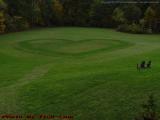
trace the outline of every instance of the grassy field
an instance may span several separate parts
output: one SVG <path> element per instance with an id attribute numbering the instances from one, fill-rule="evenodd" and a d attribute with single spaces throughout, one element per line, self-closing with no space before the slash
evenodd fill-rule
<path id="1" fill-rule="evenodd" d="M 51 28 L 28 31 L 16 33 L 12 33 L 0 36 L 0 114 L 41 114 L 64 115 L 70 115 L 74 116 L 74 120 L 132 120 L 141 110 L 141 104 L 146 100 L 148 95 L 152 93 L 155 94 L 156 99 L 159 106 L 158 109 L 160 112 L 160 35 L 139 35 L 116 32 L 113 30 L 107 29 L 85 28 L 79 28 L 64 27 L 60 28 Z M 137 71 L 136 64 L 143 60 L 152 60 L 153 64 L 153 68 L 149 70 Z"/>

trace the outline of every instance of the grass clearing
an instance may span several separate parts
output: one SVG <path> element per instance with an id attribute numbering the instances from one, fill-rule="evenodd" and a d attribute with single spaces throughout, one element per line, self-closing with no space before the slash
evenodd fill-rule
<path id="1" fill-rule="evenodd" d="M 65 27 L 60 28 L 51 28 L 14 33 L 12 33 L 0 36 L 0 97 L 0 113 L 25 114 L 29 113 L 36 114 L 72 115 L 73 115 L 75 120 L 126 120 L 133 119 L 139 110 L 140 112 L 141 103 L 146 100 L 147 96 L 151 93 L 155 94 L 158 103 L 160 106 L 160 78 L 159 74 L 160 66 L 160 35 L 141 35 L 122 33 L 110 29 Z M 146 70 L 138 72 L 135 65 L 143 60 L 153 60 L 153 68 L 150 70 Z M 158 107 L 158 108 L 160 112 L 160 107 Z"/>

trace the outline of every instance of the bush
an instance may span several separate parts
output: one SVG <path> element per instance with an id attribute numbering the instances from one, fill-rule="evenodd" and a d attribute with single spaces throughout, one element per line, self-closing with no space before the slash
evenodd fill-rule
<path id="1" fill-rule="evenodd" d="M 141 26 L 138 24 L 132 23 L 134 24 L 129 25 L 128 30 L 130 31 L 128 32 L 135 33 L 144 33 L 142 26 Z"/>
<path id="2" fill-rule="evenodd" d="M 152 34 L 153 32 L 152 28 L 147 28 L 143 31 L 148 34 Z"/>
<path id="3" fill-rule="evenodd" d="M 0 33 L 4 33 L 5 31 L 5 26 L 6 28 L 5 24 L 5 21 L 4 12 L 6 8 L 6 4 L 2 1 L 4 0 L 0 0 Z"/>
<path id="4" fill-rule="evenodd" d="M 134 24 L 129 25 L 127 24 L 123 24 L 118 26 L 117 30 L 123 32 L 136 33 L 140 33 L 138 34 L 143 33 L 144 33 L 143 28 L 141 25 L 133 23 Z"/>
<path id="5" fill-rule="evenodd" d="M 123 25 L 119 25 L 117 29 L 117 31 L 125 32 L 129 32 L 128 25 L 129 24 L 121 24 Z"/>
<path id="6" fill-rule="evenodd" d="M 5 20 L 3 12 L 0 11 L 0 33 L 4 33 L 5 31 L 5 26 L 6 28 L 4 21 L 5 23 Z"/>
<path id="7" fill-rule="evenodd" d="M 8 19 L 6 19 L 7 31 L 17 31 L 24 30 L 29 28 L 29 25 L 27 21 L 22 17 L 18 16 L 14 16 L 13 18 L 9 16 L 5 17 Z"/>
<path id="8" fill-rule="evenodd" d="M 148 98 L 148 99 L 146 103 L 142 105 L 143 110 L 142 114 L 141 112 L 140 115 L 137 115 L 139 116 L 134 119 L 136 120 L 159 120 L 159 116 L 157 112 L 157 106 L 155 102 L 154 96 L 152 95 L 151 94 Z"/>

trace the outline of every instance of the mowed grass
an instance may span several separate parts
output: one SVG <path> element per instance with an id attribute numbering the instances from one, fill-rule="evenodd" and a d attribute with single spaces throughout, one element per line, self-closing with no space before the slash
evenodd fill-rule
<path id="1" fill-rule="evenodd" d="M 56 116 L 61 115 L 73 115 L 75 120 L 132 120 L 141 110 L 141 104 L 146 101 L 147 97 L 151 93 L 155 95 L 158 105 L 159 105 L 158 109 L 160 112 L 160 35 L 141 35 L 122 33 L 109 29 L 87 28 L 65 27 L 60 28 L 49 28 L 8 34 L 0 36 L 0 106 L 0 114 L 51 114 Z M 152 60 L 153 66 L 151 70 L 136 71 L 136 64 L 143 60 Z"/>

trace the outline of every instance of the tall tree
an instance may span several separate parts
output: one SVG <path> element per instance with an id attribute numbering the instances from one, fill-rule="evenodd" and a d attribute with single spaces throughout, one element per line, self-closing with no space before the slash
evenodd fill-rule
<path id="1" fill-rule="evenodd" d="M 147 24 L 147 26 L 150 30 L 151 31 L 149 32 L 154 32 L 152 31 L 153 29 L 153 28 L 155 20 L 156 14 L 155 10 L 151 7 L 148 7 L 144 15 L 146 16 L 144 16 L 145 24 Z"/>
<path id="2" fill-rule="evenodd" d="M 152 4 L 152 6 L 150 7 L 154 8 L 155 13 L 155 17 L 153 29 L 155 32 L 160 32 L 160 3 L 158 4 Z"/>
<path id="3" fill-rule="evenodd" d="M 5 31 L 5 22 L 4 24 L 5 20 L 4 11 L 6 9 L 6 5 L 5 4 L 2 0 L 0 0 L 0 33 L 4 33 Z"/>
<path id="4" fill-rule="evenodd" d="M 39 26 L 40 24 L 40 26 L 43 25 L 44 25 L 44 21 L 42 17 L 42 12 L 40 7 L 42 3 L 42 0 L 32 0 L 32 9 L 31 7 L 32 11 L 30 16 L 32 17 L 32 21 L 30 21 L 32 26 Z"/>
<path id="5" fill-rule="evenodd" d="M 86 26 L 89 22 L 88 23 L 89 19 L 89 16 L 90 10 L 93 0 L 86 0 L 88 1 L 84 0 L 66 0 L 64 1 L 63 2 L 63 3 L 65 11 L 65 23 L 71 25 L 75 25 Z"/>
<path id="6" fill-rule="evenodd" d="M 138 22 L 142 16 L 142 12 L 140 8 L 136 5 L 134 4 L 130 4 L 132 5 L 127 5 L 123 6 L 123 9 L 126 20 L 127 18 L 128 23 Z"/>
<path id="7" fill-rule="evenodd" d="M 112 17 L 112 14 L 114 10 L 114 5 L 110 4 L 102 4 L 104 3 L 100 0 L 97 0 L 93 6 L 92 8 L 91 17 L 91 21 L 92 25 L 100 27 L 113 27 L 114 25 Z"/>
<path id="8" fill-rule="evenodd" d="M 40 6 L 42 14 L 42 17 L 44 21 L 44 24 L 47 26 L 52 26 L 53 25 L 53 21 L 54 17 L 53 10 L 52 5 L 53 7 L 54 1 L 52 0 L 42 0 L 41 2 L 41 6 Z"/>
<path id="9" fill-rule="evenodd" d="M 59 24 L 57 25 L 63 24 L 64 8 L 62 4 L 59 0 L 53 0 L 53 4 L 52 9 L 53 9 L 54 19 L 53 20 L 55 24 Z"/>

